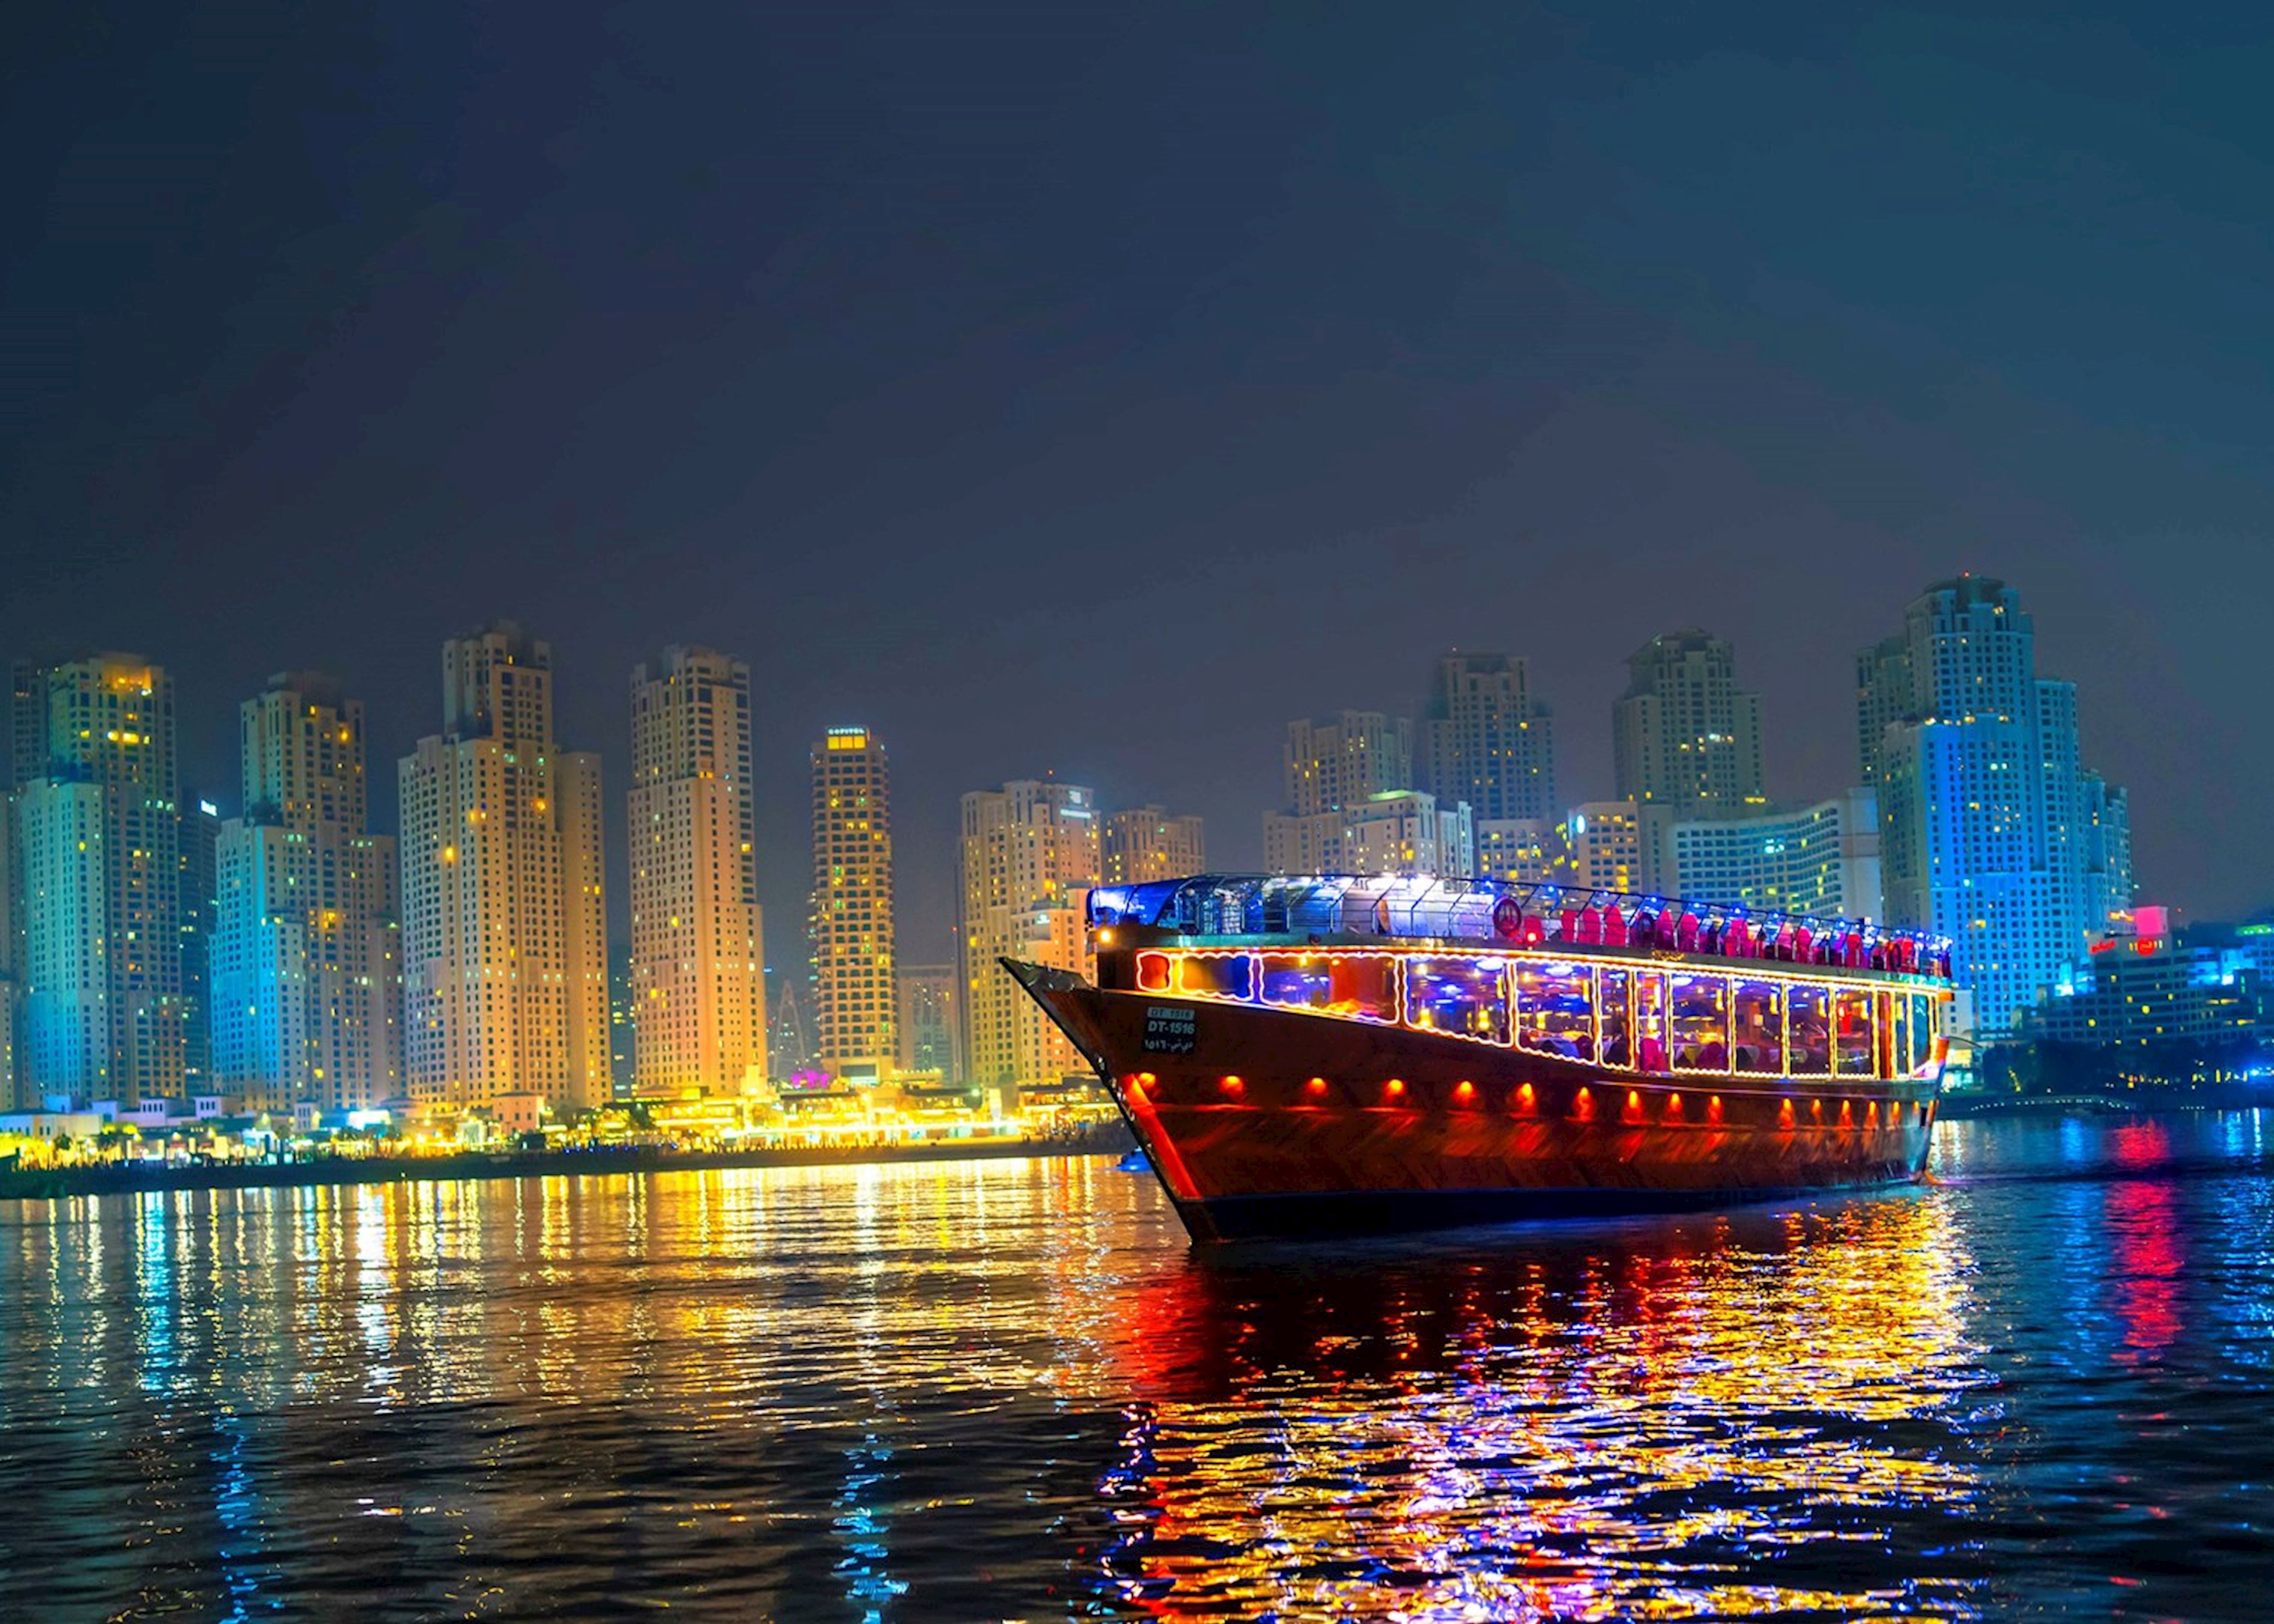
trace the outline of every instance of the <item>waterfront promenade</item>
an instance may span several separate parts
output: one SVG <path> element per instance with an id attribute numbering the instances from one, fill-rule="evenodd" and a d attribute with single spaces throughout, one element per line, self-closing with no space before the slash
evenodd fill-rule
<path id="1" fill-rule="evenodd" d="M 1109 1122 L 1034 1130 L 1014 1134 L 914 1141 L 886 1137 L 727 1148 L 682 1148 L 648 1145 L 606 1145 L 531 1150 L 469 1150 L 440 1154 L 316 1155 L 246 1162 L 167 1162 L 132 1160 L 61 1166 L 0 1169 L 0 1199 L 44 1199 L 171 1191 L 290 1187 L 734 1169 L 947 1162 L 1047 1155 L 1122 1154 L 1134 1144 L 1122 1124 Z"/>

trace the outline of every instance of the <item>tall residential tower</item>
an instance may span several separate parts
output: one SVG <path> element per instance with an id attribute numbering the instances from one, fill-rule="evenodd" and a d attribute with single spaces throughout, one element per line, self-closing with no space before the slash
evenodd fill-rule
<path id="1" fill-rule="evenodd" d="M 1418 737 L 1418 786 L 1446 808 L 1465 801 L 1479 822 L 1552 818 L 1557 810 L 1550 710 L 1532 693 L 1525 660 L 1504 654 L 1454 652 L 1440 659 L 1426 703 Z"/>
<path id="2" fill-rule="evenodd" d="M 553 732 L 551 648 L 508 620 L 444 645 L 443 733 L 425 738 L 399 764 L 404 1004 L 404 1072 L 413 1102 L 442 1109 L 479 1105 L 504 1094 L 540 1094 L 558 1109 L 580 1110 L 609 1097 L 602 887 L 600 763 L 596 754 L 562 751 Z"/>
<path id="3" fill-rule="evenodd" d="M 1010 957 L 1088 974 L 1092 971 L 1084 914 L 1087 890 L 1099 883 L 1099 840 L 1094 796 L 1087 787 L 1049 781 L 1008 782 L 1000 792 L 973 792 L 962 797 L 960 927 L 964 986 L 962 1079 L 969 1086 L 990 1087 L 1050 1081 L 1087 1066 L 1065 1036 L 999 967 L 998 958 Z"/>
<path id="4" fill-rule="evenodd" d="M 630 873 L 632 1046 L 634 1092 L 645 1095 L 733 1094 L 767 1075 L 761 910 L 757 899 L 752 773 L 751 683 L 748 665 L 707 648 L 674 646 L 631 673 L 632 784 L 627 797 Z"/>
<path id="5" fill-rule="evenodd" d="M 832 727 L 811 749 L 812 833 L 811 970 L 820 1066 L 832 1076 L 881 1081 L 898 1068 L 892 875 L 888 762 L 882 744 L 863 727 Z"/>
<path id="6" fill-rule="evenodd" d="M 365 730 L 362 702 L 345 697 L 336 680 L 310 672 L 272 676 L 264 693 L 240 706 L 242 816 L 222 823 L 216 840 L 217 925 L 212 959 L 214 1071 L 219 1086 L 256 1109 L 283 1109 L 305 1101 L 332 1111 L 377 1107 L 402 1092 L 401 996 L 395 840 L 369 833 Z"/>
<path id="7" fill-rule="evenodd" d="M 133 1101 L 147 1096 L 180 1097 L 185 1079 L 188 1015 L 182 980 L 180 825 L 172 685 L 165 671 L 134 654 L 105 653 L 16 670 L 11 732 L 17 796 L 12 834 L 20 956 L 17 967 L 19 1094 L 30 1099 L 53 1094 Z"/>

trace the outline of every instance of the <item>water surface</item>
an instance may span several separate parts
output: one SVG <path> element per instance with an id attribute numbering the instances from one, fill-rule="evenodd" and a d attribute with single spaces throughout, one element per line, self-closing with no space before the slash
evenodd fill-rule
<path id="1" fill-rule="evenodd" d="M 793 1619 L 2264 1618 L 2274 1605 L 2274 1200 L 2263 1115 L 2115 1123 L 1946 1123 L 1930 1189 L 1713 1215 L 1478 1230 L 1416 1241 L 1191 1250 L 1154 1184 L 1105 1158 L 157 1195 L 0 1207 L 0 1578 L 31 1618 L 691 1616 Z"/>

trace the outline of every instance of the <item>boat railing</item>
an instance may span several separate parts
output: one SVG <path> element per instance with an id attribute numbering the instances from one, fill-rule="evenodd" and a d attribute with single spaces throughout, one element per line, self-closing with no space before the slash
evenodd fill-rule
<path id="1" fill-rule="evenodd" d="M 1096 887 L 1088 893 L 1088 917 L 1092 928 L 1127 924 L 1201 936 L 1353 935 L 1468 940 L 1526 945 L 1624 946 L 1951 976 L 1948 938 L 1888 929 L 1864 921 L 1750 910 L 1743 906 L 1566 885 L 1411 876 L 1209 875 L 1131 885 Z"/>

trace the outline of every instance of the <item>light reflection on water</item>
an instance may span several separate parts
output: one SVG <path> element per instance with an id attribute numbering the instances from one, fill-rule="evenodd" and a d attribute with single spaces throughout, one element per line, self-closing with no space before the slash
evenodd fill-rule
<path id="1" fill-rule="evenodd" d="M 2262 1422 L 2274 1325 L 2274 1222 L 2257 1116 L 1945 1124 L 1932 1188 L 1793 1207 L 1355 1244 L 1189 1250 L 1153 1184 L 1099 1159 L 196 1194 L 0 1208 L 0 1574 L 38 1617 L 303 1613 L 589 1616 L 662 1605 L 700 1616 L 825 1619 L 1061 1617 L 1408 1618 L 2256 1616 L 2234 1580 L 2268 1568 L 2274 1445 Z"/>

